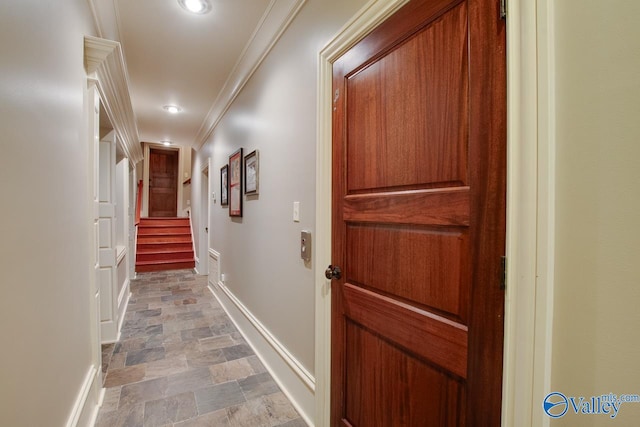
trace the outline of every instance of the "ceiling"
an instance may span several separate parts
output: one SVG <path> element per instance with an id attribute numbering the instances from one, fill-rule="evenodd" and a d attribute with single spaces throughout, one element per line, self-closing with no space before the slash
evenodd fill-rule
<path id="1" fill-rule="evenodd" d="M 219 103 L 229 102 L 238 86 L 235 80 L 242 79 L 237 76 L 241 64 L 250 56 L 254 45 L 262 43 L 264 29 L 280 0 L 210 0 L 212 11 L 203 15 L 192 14 L 183 9 L 176 0 L 90 0 L 99 36 L 120 42 L 125 59 L 130 96 L 140 142 L 159 142 L 167 140 L 176 145 L 199 147 L 217 121 L 213 114 L 218 114 L 226 108 Z M 183 110 L 176 115 L 165 112 L 163 105 L 178 105 Z M 287 1 L 285 6 L 290 7 L 297 2 Z M 286 18 L 287 14 L 279 13 Z"/>

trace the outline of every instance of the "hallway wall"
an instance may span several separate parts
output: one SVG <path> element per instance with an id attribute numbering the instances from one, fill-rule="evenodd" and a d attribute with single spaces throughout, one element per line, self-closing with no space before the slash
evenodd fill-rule
<path id="1" fill-rule="evenodd" d="M 0 353 L 0 425 L 18 427 L 66 425 L 91 366 L 90 301 L 90 255 L 88 149 L 87 133 L 83 108 L 86 79 L 83 63 L 83 36 L 95 34 L 86 0 L 46 2 L 38 0 L 7 0 L 0 3 L 0 171 L 0 197 L 2 204 L 0 223 L 0 279 L 2 295 L 0 299 L 0 341 L 3 349 Z"/>
<path id="2" fill-rule="evenodd" d="M 315 230 L 316 101 L 318 53 L 339 29 L 365 4 L 365 0 L 307 0 L 301 11 L 240 94 L 206 143 L 193 159 L 193 194 L 198 194 L 200 169 L 208 157 L 212 158 L 212 190 L 218 195 L 218 202 L 211 206 L 210 246 L 221 254 L 221 271 L 226 277 L 226 286 L 311 374 L 314 370 L 314 276 L 326 266 L 306 265 L 300 257 L 300 231 Z M 220 169 L 238 147 L 243 147 L 245 155 L 258 148 L 260 157 L 259 195 L 244 199 L 244 215 L 242 219 L 230 219 L 227 208 L 220 205 Z M 300 201 L 300 222 L 294 222 L 292 217 L 293 201 Z M 194 212 L 200 212 L 199 202 L 193 197 Z"/>
<path id="3" fill-rule="evenodd" d="M 638 223 L 640 208 L 640 53 L 640 3 L 635 0 L 565 0 L 555 3 L 556 58 L 556 145 L 556 259 L 552 378 L 551 390 L 588 398 L 604 394 L 640 393 L 640 327 L 640 227 Z M 556 426 L 636 425 L 640 417 L 640 403 L 622 404 L 619 416 L 613 421 L 607 416 L 574 415 L 572 410 L 561 419 L 550 424 Z"/>

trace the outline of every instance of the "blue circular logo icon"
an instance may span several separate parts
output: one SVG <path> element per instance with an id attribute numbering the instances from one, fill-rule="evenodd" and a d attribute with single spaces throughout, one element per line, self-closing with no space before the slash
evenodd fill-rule
<path id="1" fill-rule="evenodd" d="M 569 408 L 568 401 L 567 397 L 563 394 L 558 392 L 552 392 L 546 396 L 543 402 L 543 408 L 545 412 L 549 417 L 554 418 L 559 418 L 565 415 Z"/>

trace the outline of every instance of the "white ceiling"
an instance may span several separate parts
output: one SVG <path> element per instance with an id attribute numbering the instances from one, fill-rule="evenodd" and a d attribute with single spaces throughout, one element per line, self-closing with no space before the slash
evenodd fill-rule
<path id="1" fill-rule="evenodd" d="M 182 9 L 176 0 L 91 0 L 100 37 L 120 41 L 124 54 L 129 80 L 129 90 L 133 109 L 136 119 L 140 141 L 149 142 L 171 141 L 176 144 L 197 147 L 209 130 L 212 120 L 210 112 L 221 109 L 215 105 L 224 96 L 225 83 L 238 70 L 236 66 L 255 42 L 276 0 L 211 0 L 212 11 L 204 15 L 191 14 Z M 172 115 L 163 110 L 163 105 L 174 104 L 183 108 L 181 113 Z"/>

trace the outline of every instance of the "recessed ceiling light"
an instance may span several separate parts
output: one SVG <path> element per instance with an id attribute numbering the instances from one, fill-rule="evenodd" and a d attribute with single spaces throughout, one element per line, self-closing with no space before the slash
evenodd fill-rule
<path id="1" fill-rule="evenodd" d="M 164 146 L 171 146 L 171 141 L 168 141 L 164 140 L 166 141 L 161 141 Z"/>
<path id="2" fill-rule="evenodd" d="M 175 105 L 166 105 L 162 108 L 164 108 L 164 110 L 172 114 L 176 114 L 182 111 L 183 110 L 179 107 Z"/>
<path id="3" fill-rule="evenodd" d="M 178 3 L 186 10 L 192 13 L 199 14 L 205 14 L 211 10 L 211 6 L 208 0 L 178 0 Z"/>

